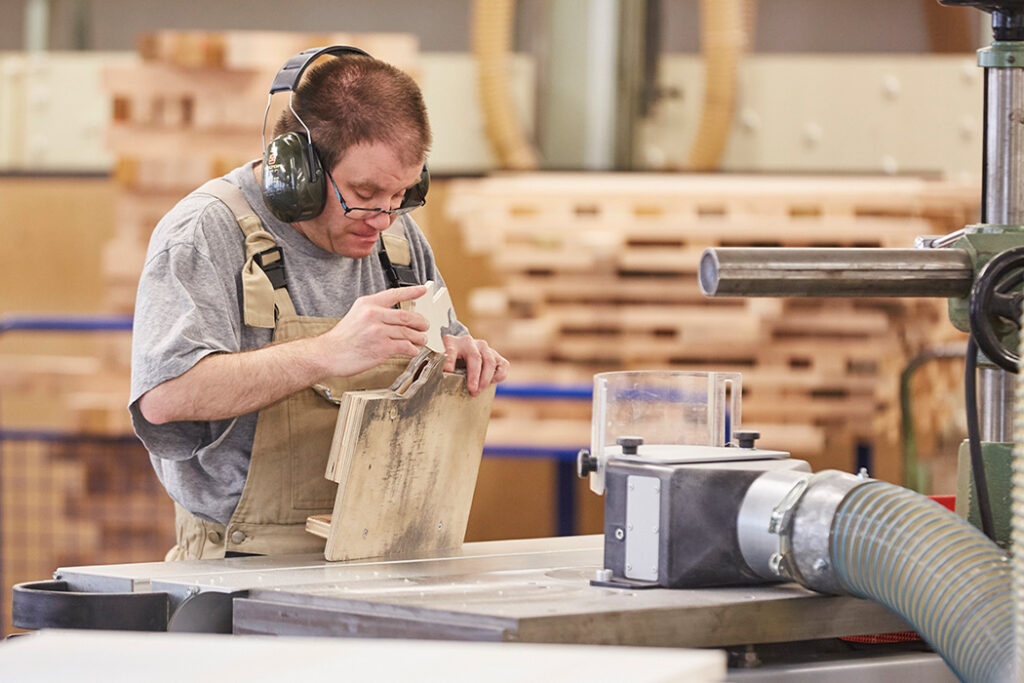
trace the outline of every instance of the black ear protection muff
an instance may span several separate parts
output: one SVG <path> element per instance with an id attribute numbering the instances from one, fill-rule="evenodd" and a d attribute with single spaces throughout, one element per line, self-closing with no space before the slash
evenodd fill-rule
<path id="1" fill-rule="evenodd" d="M 323 211 L 327 195 L 326 178 L 309 129 L 292 107 L 292 98 L 306 68 L 321 55 L 357 54 L 371 56 L 363 50 L 348 46 L 331 46 L 304 50 L 290 58 L 276 75 L 269 91 L 263 126 L 264 153 L 262 167 L 262 190 L 265 204 L 276 217 L 288 223 L 313 219 Z M 266 123 L 273 94 L 289 90 L 289 108 L 306 133 L 289 132 L 275 138 L 267 145 L 265 139 Z M 401 207 L 415 207 L 423 204 L 429 187 L 429 172 L 424 165 L 418 183 L 407 190 Z"/>

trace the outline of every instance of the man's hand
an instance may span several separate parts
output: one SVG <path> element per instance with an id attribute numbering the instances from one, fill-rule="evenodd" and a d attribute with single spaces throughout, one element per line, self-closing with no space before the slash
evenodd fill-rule
<path id="1" fill-rule="evenodd" d="M 426 342 L 426 332 L 430 325 L 422 314 L 394 308 L 396 304 L 418 298 L 427 290 L 423 285 L 391 289 L 358 298 L 349 311 L 335 327 L 317 338 L 321 345 L 327 376 L 351 376 L 375 367 L 394 355 L 415 356 Z"/>
<path id="2" fill-rule="evenodd" d="M 153 388 L 139 399 L 139 408 L 146 420 L 156 424 L 185 420 L 214 420 L 230 418 L 257 410 L 330 376 L 350 376 L 374 367 L 395 354 L 414 357 L 425 342 L 428 322 L 422 315 L 392 308 L 395 304 L 421 296 L 426 291 L 423 286 L 389 290 L 359 298 L 341 321 L 326 333 L 238 353 L 213 353 L 206 356 L 188 371 Z"/>
<path id="3" fill-rule="evenodd" d="M 447 335 L 443 337 L 447 358 L 444 369 L 447 373 L 455 370 L 457 360 L 462 359 L 466 363 L 467 387 L 472 396 L 478 395 L 481 390 L 491 384 L 500 382 L 507 378 L 509 362 L 483 340 L 479 340 L 469 336 L 458 337 Z"/>

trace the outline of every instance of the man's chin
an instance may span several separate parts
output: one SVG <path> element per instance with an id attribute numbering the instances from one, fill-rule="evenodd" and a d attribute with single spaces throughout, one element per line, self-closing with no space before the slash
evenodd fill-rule
<path id="1" fill-rule="evenodd" d="M 348 242 L 340 252 L 341 255 L 356 259 L 364 258 L 372 254 L 376 248 L 377 240 L 369 241 L 359 240 Z"/>

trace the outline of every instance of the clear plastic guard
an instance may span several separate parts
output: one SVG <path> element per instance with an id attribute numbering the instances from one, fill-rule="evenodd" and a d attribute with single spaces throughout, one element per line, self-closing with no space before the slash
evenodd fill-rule
<path id="1" fill-rule="evenodd" d="M 662 450 L 667 446 L 725 446 L 730 443 L 732 434 L 740 428 L 742 386 L 740 373 L 716 372 L 649 371 L 623 371 L 594 375 L 591 452 L 598 462 L 598 470 L 591 474 L 590 489 L 603 494 L 605 464 L 608 458 L 623 453 L 617 441 L 624 437 L 641 437 L 645 447 Z"/>

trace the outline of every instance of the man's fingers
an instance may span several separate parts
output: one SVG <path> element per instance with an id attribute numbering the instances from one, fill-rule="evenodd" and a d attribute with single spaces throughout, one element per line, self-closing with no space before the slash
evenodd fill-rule
<path id="1" fill-rule="evenodd" d="M 392 288 L 365 297 L 379 305 L 390 308 L 401 302 L 412 300 L 424 295 L 427 291 L 425 285 L 415 285 L 417 286 Z"/>
<path id="2" fill-rule="evenodd" d="M 417 330 L 426 332 L 429 328 L 430 324 L 426 317 L 419 313 L 397 309 L 389 308 L 384 311 L 382 319 L 386 324 L 411 328 Z"/>
<path id="3" fill-rule="evenodd" d="M 492 381 L 495 383 L 499 383 L 507 379 L 510 365 L 508 361 L 498 354 L 497 355 L 498 359 L 494 375 Z"/>
<path id="4" fill-rule="evenodd" d="M 480 387 L 481 358 L 478 350 L 475 345 L 471 344 L 464 350 L 463 356 L 466 364 L 466 370 L 467 386 L 471 395 L 476 396 Z"/>
<path id="5" fill-rule="evenodd" d="M 457 348 L 457 344 L 452 336 L 446 334 L 442 339 L 442 340 L 445 347 L 446 359 L 443 371 L 446 372 L 454 372 L 458 353 Z"/>
<path id="6" fill-rule="evenodd" d="M 497 364 L 497 354 L 482 342 L 478 342 L 478 348 L 482 347 L 481 350 L 481 369 L 478 384 L 478 388 L 483 388 L 489 386 L 493 380 Z"/>

